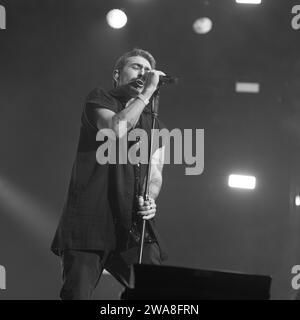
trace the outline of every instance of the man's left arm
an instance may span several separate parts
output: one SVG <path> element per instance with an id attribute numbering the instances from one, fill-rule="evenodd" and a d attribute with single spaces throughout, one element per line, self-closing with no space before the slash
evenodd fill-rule
<path id="1" fill-rule="evenodd" d="M 139 212 L 143 217 L 144 219 L 148 220 L 154 217 L 156 213 L 156 207 L 155 200 L 158 196 L 161 189 L 162 183 L 162 174 L 164 162 L 164 158 L 165 146 L 157 149 L 153 155 L 151 161 L 151 169 L 149 183 L 149 201 L 144 201 L 143 197 L 140 197 L 139 202 Z M 144 182 L 144 191 L 145 189 L 145 180 Z"/>
<path id="2" fill-rule="evenodd" d="M 155 200 L 158 196 L 161 189 L 162 183 L 162 174 L 164 162 L 164 154 L 165 148 L 164 146 L 162 147 L 157 149 L 153 155 L 152 157 L 151 166 L 150 178 L 149 189 L 149 198 L 151 198 Z"/>

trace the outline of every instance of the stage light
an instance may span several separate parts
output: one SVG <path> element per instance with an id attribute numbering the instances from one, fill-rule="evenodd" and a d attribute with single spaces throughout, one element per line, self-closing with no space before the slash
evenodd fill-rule
<path id="1" fill-rule="evenodd" d="M 300 195 L 297 195 L 295 198 L 295 204 L 296 206 L 300 206 Z"/>
<path id="2" fill-rule="evenodd" d="M 261 0 L 236 0 L 237 3 L 246 4 L 261 4 Z"/>
<path id="3" fill-rule="evenodd" d="M 260 85 L 259 83 L 241 82 L 237 82 L 235 88 L 236 92 L 245 93 L 259 93 L 260 89 Z"/>
<path id="4" fill-rule="evenodd" d="M 254 176 L 250 176 L 242 175 L 231 174 L 228 179 L 228 183 L 229 187 L 235 188 L 248 189 L 255 189 L 256 183 L 256 179 Z"/>
<path id="5" fill-rule="evenodd" d="M 211 19 L 207 17 L 197 19 L 194 23 L 193 26 L 194 31 L 199 34 L 205 34 L 211 31 L 213 24 Z"/>
<path id="6" fill-rule="evenodd" d="M 117 9 L 113 9 L 108 12 L 106 17 L 108 25 L 111 27 L 115 29 L 119 29 L 125 26 L 127 22 L 127 17 L 125 13 L 121 10 Z"/>

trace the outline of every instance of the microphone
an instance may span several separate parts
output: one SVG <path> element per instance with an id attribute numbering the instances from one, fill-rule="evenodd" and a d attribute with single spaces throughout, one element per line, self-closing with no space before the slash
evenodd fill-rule
<path id="1" fill-rule="evenodd" d="M 167 75 L 166 76 L 160 75 L 159 77 L 159 81 L 158 86 L 161 86 L 171 84 L 177 84 L 178 82 L 178 78 L 176 77 L 171 76 Z M 136 88 L 142 88 L 144 85 L 144 79 L 140 78 L 133 80 L 129 84 Z"/>
<path id="2" fill-rule="evenodd" d="M 178 79 L 179 78 L 175 77 L 169 75 L 165 75 L 167 76 L 160 75 L 159 78 L 159 84 L 160 86 L 170 84 L 176 84 L 178 83 Z"/>

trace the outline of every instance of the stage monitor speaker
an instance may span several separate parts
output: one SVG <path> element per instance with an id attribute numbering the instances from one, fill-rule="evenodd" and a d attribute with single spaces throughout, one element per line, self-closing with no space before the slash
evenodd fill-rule
<path id="1" fill-rule="evenodd" d="M 167 300 L 267 300 L 270 298 L 271 276 L 257 275 L 217 270 L 206 270 L 167 266 L 162 266 L 142 264 L 134 264 L 132 270 L 133 282 L 133 288 L 127 288 L 122 295 L 122 299 L 129 300 L 143 300 L 147 299 L 160 300 L 160 299 Z"/>

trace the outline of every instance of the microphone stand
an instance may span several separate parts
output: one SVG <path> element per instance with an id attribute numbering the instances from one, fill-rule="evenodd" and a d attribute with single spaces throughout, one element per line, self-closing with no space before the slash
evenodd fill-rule
<path id="1" fill-rule="evenodd" d="M 148 148 L 148 158 L 147 169 L 145 185 L 144 196 L 144 201 L 148 201 L 149 199 L 149 188 L 151 172 L 151 163 L 153 148 L 153 142 L 154 130 L 156 126 L 156 122 L 158 117 L 159 101 L 160 92 L 160 88 L 158 88 L 154 93 L 151 98 L 151 110 L 152 124 L 151 129 L 150 144 Z M 142 233 L 140 238 L 139 259 L 139 264 L 141 264 L 142 260 L 144 241 L 146 224 L 147 220 L 143 219 L 142 229 Z"/>

